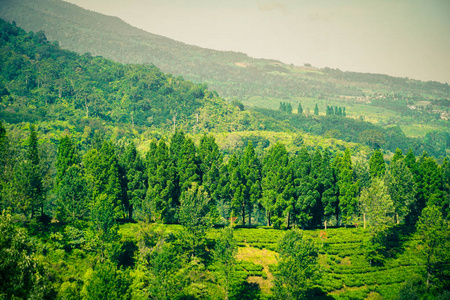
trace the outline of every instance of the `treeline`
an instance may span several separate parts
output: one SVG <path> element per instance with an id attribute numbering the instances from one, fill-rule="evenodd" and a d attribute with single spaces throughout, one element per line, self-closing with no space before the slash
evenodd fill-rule
<path id="1" fill-rule="evenodd" d="M 288 114 L 280 111 L 258 108 L 254 108 L 253 110 L 264 116 L 283 122 L 297 129 L 330 138 L 340 139 L 349 142 L 359 143 L 367 145 L 375 149 L 385 149 L 394 152 L 399 148 L 406 153 L 410 148 L 417 157 L 425 151 L 430 155 L 435 157 L 444 158 L 450 148 L 450 133 L 445 131 L 435 131 L 427 133 L 424 138 L 408 138 L 399 126 L 391 126 L 384 128 L 365 121 L 348 118 L 343 118 L 335 114 L 331 114 L 326 117 L 320 116 L 307 116 L 303 114 Z"/>
<path id="2" fill-rule="evenodd" d="M 60 222 L 73 224 L 98 218 L 112 222 L 119 219 L 136 219 L 151 222 L 180 223 L 180 210 L 190 206 L 193 198 L 206 196 L 206 205 L 201 213 L 213 223 L 266 224 L 280 229 L 295 226 L 313 228 L 325 224 L 338 226 L 360 224 L 366 208 L 361 206 L 367 191 L 373 196 L 391 199 L 392 207 L 386 214 L 395 217 L 397 222 L 414 223 L 425 206 L 431 203 L 441 208 L 443 216 L 447 218 L 449 211 L 450 167 L 448 157 L 440 165 L 425 152 L 417 159 L 411 150 L 404 156 L 399 148 L 388 166 L 377 149 L 368 161 L 362 157 L 352 160 L 349 148 L 333 157 L 327 149 L 310 152 L 304 147 L 296 154 L 289 154 L 283 144 L 278 143 L 269 148 L 262 157 L 258 156 L 251 142 L 242 150 L 235 151 L 225 160 L 212 136 L 203 135 L 198 146 L 181 131 L 176 131 L 167 142 L 164 138 L 152 141 L 144 157 L 140 156 L 133 143 L 116 143 L 102 139 L 100 135 L 96 134 L 82 156 L 76 142 L 67 135 L 60 139 L 56 157 L 47 154 L 44 161 L 36 132 L 31 125 L 25 148 L 8 142 L 6 132 L 2 126 L 1 143 L 2 154 L 1 175 L 1 209 L 10 208 L 28 218 L 39 216 L 44 219 L 54 218 Z"/>

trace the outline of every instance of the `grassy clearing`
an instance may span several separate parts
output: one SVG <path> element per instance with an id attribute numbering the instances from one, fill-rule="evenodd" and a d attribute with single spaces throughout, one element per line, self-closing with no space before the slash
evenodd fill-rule
<path id="1" fill-rule="evenodd" d="M 262 292 L 269 295 L 272 284 L 274 278 L 273 274 L 269 271 L 269 265 L 277 264 L 276 252 L 266 249 L 260 249 L 248 246 L 243 247 L 239 247 L 238 250 L 237 259 L 240 261 L 246 261 L 251 262 L 255 264 L 263 266 L 263 272 L 265 272 L 266 276 L 249 276 L 246 280 L 250 283 L 257 283 L 260 287 Z"/>

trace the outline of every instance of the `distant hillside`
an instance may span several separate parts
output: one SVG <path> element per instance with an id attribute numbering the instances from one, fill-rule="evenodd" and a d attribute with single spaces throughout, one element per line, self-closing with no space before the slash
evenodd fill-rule
<path id="1" fill-rule="evenodd" d="M 80 55 L 70 51 L 60 49 L 57 44 L 49 42 L 43 32 L 28 33 L 14 25 L 0 20 L 0 119 L 10 124 L 28 122 L 46 124 L 50 131 L 70 127 L 80 134 L 91 134 L 107 125 L 110 131 L 123 136 L 138 135 L 148 131 L 165 132 L 172 131 L 175 126 L 183 127 L 188 133 L 217 132 L 267 131 L 272 133 L 261 136 L 257 134 L 243 138 L 235 135 L 230 141 L 233 149 L 240 144 L 239 140 L 249 139 L 265 148 L 269 146 L 268 137 L 276 132 L 297 132 L 292 143 L 298 148 L 303 144 L 302 135 L 306 132 L 329 139 L 338 139 L 351 143 L 357 143 L 394 152 L 397 146 L 406 152 L 411 147 L 417 156 L 425 150 L 434 157 L 443 157 L 450 148 L 450 132 L 429 133 L 423 138 L 408 138 L 397 125 L 385 128 L 360 120 L 334 115 L 312 115 L 289 113 L 265 109 L 247 109 L 238 101 L 228 103 L 206 87 L 160 71 L 157 67 L 150 65 L 122 64 L 100 57 L 94 57 L 89 54 Z"/>
<path id="2" fill-rule="evenodd" d="M 147 128 L 161 130 L 171 130 L 174 125 L 181 126 L 191 132 L 251 130 L 259 129 L 258 124 L 264 117 L 256 117 L 256 113 L 251 113 L 225 102 L 214 92 L 209 91 L 205 85 L 199 85 L 162 72 L 156 66 L 131 64 L 125 65 L 99 57 L 94 57 L 88 54 L 80 55 L 66 50 L 62 50 L 56 45 L 48 41 L 42 32 L 28 33 L 12 24 L 0 20 L 0 100 L 0 118 L 9 123 L 66 121 L 83 130 L 84 125 L 92 125 L 92 123 L 127 124 L 135 125 L 142 130 Z M 272 120 L 272 127 L 276 130 L 284 130 L 287 126 L 279 126 Z"/>
<path id="3" fill-rule="evenodd" d="M 298 97 L 335 98 L 340 96 L 361 97 L 368 97 L 378 93 L 398 93 L 412 101 L 425 97 L 434 99 L 443 97 L 447 99 L 450 95 L 450 85 L 433 82 L 425 82 L 382 75 L 347 72 L 327 68 L 319 69 L 310 66 L 300 67 L 284 64 L 278 61 L 251 58 L 242 53 L 217 51 L 184 44 L 161 36 L 155 35 L 133 27 L 116 17 L 107 16 L 83 9 L 75 5 L 57 0 L 0 0 L 1 6 L 0 17 L 9 21 L 13 21 L 26 30 L 38 31 L 43 30 L 49 39 L 59 41 L 62 47 L 82 53 L 88 52 L 124 63 L 153 63 L 165 72 L 183 76 L 187 79 L 197 82 L 204 82 L 225 97 L 237 97 L 243 100 L 256 96 L 292 99 Z"/>

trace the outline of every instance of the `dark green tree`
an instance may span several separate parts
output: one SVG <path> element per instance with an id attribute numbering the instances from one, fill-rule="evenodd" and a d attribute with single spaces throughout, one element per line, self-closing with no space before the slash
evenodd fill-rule
<path id="1" fill-rule="evenodd" d="M 198 157 L 200 162 L 199 169 L 200 167 L 201 180 L 202 184 L 210 196 L 212 200 L 210 203 L 211 207 L 210 211 L 218 214 L 217 209 L 217 204 L 220 200 L 221 191 L 220 178 L 220 170 L 223 162 L 223 158 L 219 150 L 219 148 L 213 136 L 203 135 L 200 140 L 200 144 L 198 148 Z"/>
<path id="2" fill-rule="evenodd" d="M 302 114 L 303 113 L 303 109 L 301 104 L 299 101 L 297 112 L 298 114 Z"/>
<path id="3" fill-rule="evenodd" d="M 43 184 L 42 173 L 40 167 L 40 162 L 38 146 L 38 141 L 37 134 L 34 128 L 34 125 L 30 125 L 30 135 L 27 141 L 27 146 L 26 159 L 24 163 L 24 167 L 26 174 L 26 180 L 27 181 L 23 182 L 25 190 L 26 197 L 30 203 L 31 215 L 32 219 L 34 216 L 36 211 L 40 210 L 41 216 L 45 213 L 43 212 L 44 204 L 44 189 Z"/>
<path id="4" fill-rule="evenodd" d="M 148 215 L 148 219 L 165 223 L 175 222 L 175 215 L 179 200 L 177 186 L 178 180 L 176 167 L 174 164 L 164 139 L 160 139 L 156 148 L 154 145 L 150 147 L 150 151 L 147 156 L 148 188 L 145 200 L 145 210 Z"/>
<path id="5" fill-rule="evenodd" d="M 286 226 L 289 227 L 291 220 L 293 211 L 294 199 L 293 172 L 285 146 L 281 143 L 277 143 L 271 147 L 263 159 L 262 180 L 262 204 L 266 211 L 267 222 L 270 227 L 272 225 L 279 228 L 284 222 L 286 219 Z"/>
<path id="6" fill-rule="evenodd" d="M 369 163 L 369 171 L 371 178 L 379 177 L 383 177 L 385 173 L 386 169 L 386 165 L 383 156 L 383 154 L 377 149 L 370 158 Z"/>
<path id="7" fill-rule="evenodd" d="M 314 115 L 319 115 L 319 109 L 317 103 L 315 105 L 314 111 Z"/>
<path id="8" fill-rule="evenodd" d="M 441 166 L 441 171 L 443 182 L 444 201 L 442 209 L 444 219 L 448 219 L 448 217 L 450 214 L 450 165 L 450 161 L 448 157 L 446 157 L 443 162 Z"/>
<path id="9" fill-rule="evenodd" d="M 119 160 L 119 164 L 122 175 L 122 190 L 124 190 L 125 195 L 121 196 L 125 199 L 125 205 L 128 212 L 128 218 L 133 220 L 133 212 L 137 209 L 139 218 L 144 218 L 142 206 L 147 190 L 148 178 L 145 166 L 133 142 L 132 142 L 127 145 L 123 154 Z"/>
<path id="10" fill-rule="evenodd" d="M 71 139 L 67 134 L 60 139 L 58 150 L 58 154 L 57 158 L 56 165 L 57 172 L 55 181 L 57 190 L 59 188 L 59 184 L 69 167 L 80 164 L 80 160 L 77 153 L 76 148 Z"/>
<path id="11" fill-rule="evenodd" d="M 341 213 L 341 220 L 345 225 L 349 224 L 356 213 L 357 203 L 357 195 L 358 187 L 359 183 L 353 181 L 353 170 L 351 158 L 350 154 L 350 150 L 347 148 L 345 151 L 343 156 L 336 156 L 334 163 L 334 168 L 337 172 L 338 185 L 339 191 L 339 210 Z"/>
<path id="12" fill-rule="evenodd" d="M 89 210 L 88 192 L 86 186 L 86 181 L 82 170 L 78 165 L 73 165 L 68 167 L 62 176 L 59 181 L 59 185 L 57 192 L 56 209 L 55 207 L 56 218 L 61 222 L 66 222 L 73 225 L 88 218 Z"/>
<path id="13" fill-rule="evenodd" d="M 338 221 L 339 210 L 338 203 L 338 190 L 337 183 L 336 174 L 332 165 L 329 151 L 326 149 L 323 154 L 322 171 L 321 177 L 320 181 L 322 182 L 324 191 L 322 195 L 322 202 L 325 221 L 329 220 L 334 215 Z"/>
<path id="14" fill-rule="evenodd" d="M 254 208 L 261 196 L 261 164 L 253 146 L 253 142 L 249 141 L 247 146 L 244 150 L 242 157 L 240 159 L 240 167 L 242 176 L 244 180 L 244 193 L 243 191 L 244 201 L 242 211 L 243 216 L 246 210 L 248 215 L 248 222 L 251 226 L 251 215 Z M 243 223 L 245 226 L 245 222 L 243 217 Z"/>

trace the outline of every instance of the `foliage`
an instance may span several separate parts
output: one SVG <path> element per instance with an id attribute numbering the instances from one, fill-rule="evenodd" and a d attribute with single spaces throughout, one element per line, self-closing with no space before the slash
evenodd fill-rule
<path id="1" fill-rule="evenodd" d="M 0 297 L 6 299 L 26 299 L 36 297 L 36 298 L 43 297 L 42 291 L 43 285 L 43 270 L 37 263 L 36 259 L 31 254 L 32 248 L 29 239 L 23 229 L 16 227 L 13 223 L 11 215 L 8 211 L 3 210 L 0 219 L 0 251 L 1 260 L 0 265 Z"/>
<path id="2" fill-rule="evenodd" d="M 317 259 L 318 255 L 317 250 L 313 243 L 305 238 L 299 230 L 293 229 L 285 234 L 279 245 L 279 258 L 277 272 L 275 273 L 274 292 L 275 299 L 300 299 L 304 297 L 309 289 L 311 289 L 318 278 L 318 272 L 319 268 Z"/>

